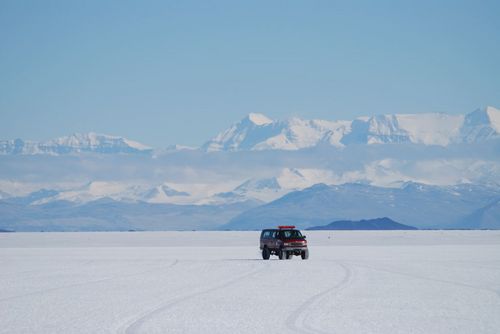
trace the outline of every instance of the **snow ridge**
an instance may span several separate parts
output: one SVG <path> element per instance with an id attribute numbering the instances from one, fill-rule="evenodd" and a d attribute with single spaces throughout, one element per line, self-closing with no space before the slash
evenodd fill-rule
<path id="1" fill-rule="evenodd" d="M 281 150 L 296 150 L 315 146 L 323 142 L 336 146 L 341 146 L 339 140 L 349 129 L 349 121 L 304 120 L 297 118 L 293 118 L 286 120 L 272 121 L 261 114 L 256 121 L 255 114 L 251 114 L 221 133 L 203 145 L 202 150 L 209 151 L 268 150 L 276 149 Z"/>

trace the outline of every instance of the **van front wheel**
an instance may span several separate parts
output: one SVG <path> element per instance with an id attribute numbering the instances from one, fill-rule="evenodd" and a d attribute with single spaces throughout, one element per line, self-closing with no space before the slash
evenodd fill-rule
<path id="1" fill-rule="evenodd" d="M 280 249 L 278 253 L 278 256 L 280 260 L 283 260 L 287 258 L 286 252 L 282 249 Z"/>
<path id="2" fill-rule="evenodd" d="M 309 251 L 307 249 L 303 251 L 302 250 L 301 255 L 302 259 L 305 260 L 309 258 Z"/>

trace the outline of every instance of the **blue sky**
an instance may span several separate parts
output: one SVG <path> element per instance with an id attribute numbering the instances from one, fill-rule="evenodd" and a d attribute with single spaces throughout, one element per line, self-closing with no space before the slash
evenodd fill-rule
<path id="1" fill-rule="evenodd" d="M 92 131 L 121 135 L 158 147 L 176 143 L 198 145 L 250 112 L 261 112 L 273 118 L 301 117 L 331 119 L 351 119 L 357 116 L 385 113 L 443 112 L 464 113 L 485 105 L 500 106 L 500 1 L 180 1 L 34 1 L 2 0 L 0 7 L 0 139 L 17 138 L 40 140 L 71 133 Z"/>

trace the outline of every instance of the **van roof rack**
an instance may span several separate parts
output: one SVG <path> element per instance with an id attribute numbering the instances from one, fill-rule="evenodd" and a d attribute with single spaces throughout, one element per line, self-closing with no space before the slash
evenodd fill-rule
<path id="1" fill-rule="evenodd" d="M 294 226 L 288 225 L 290 226 L 278 226 L 279 229 L 293 229 L 296 227 Z"/>

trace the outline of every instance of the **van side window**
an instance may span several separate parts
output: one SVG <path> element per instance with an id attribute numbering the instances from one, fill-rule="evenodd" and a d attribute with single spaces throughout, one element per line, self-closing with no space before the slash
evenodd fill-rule
<path id="1" fill-rule="evenodd" d="M 264 231 L 263 234 L 263 238 L 270 238 L 271 234 L 270 231 Z"/>

